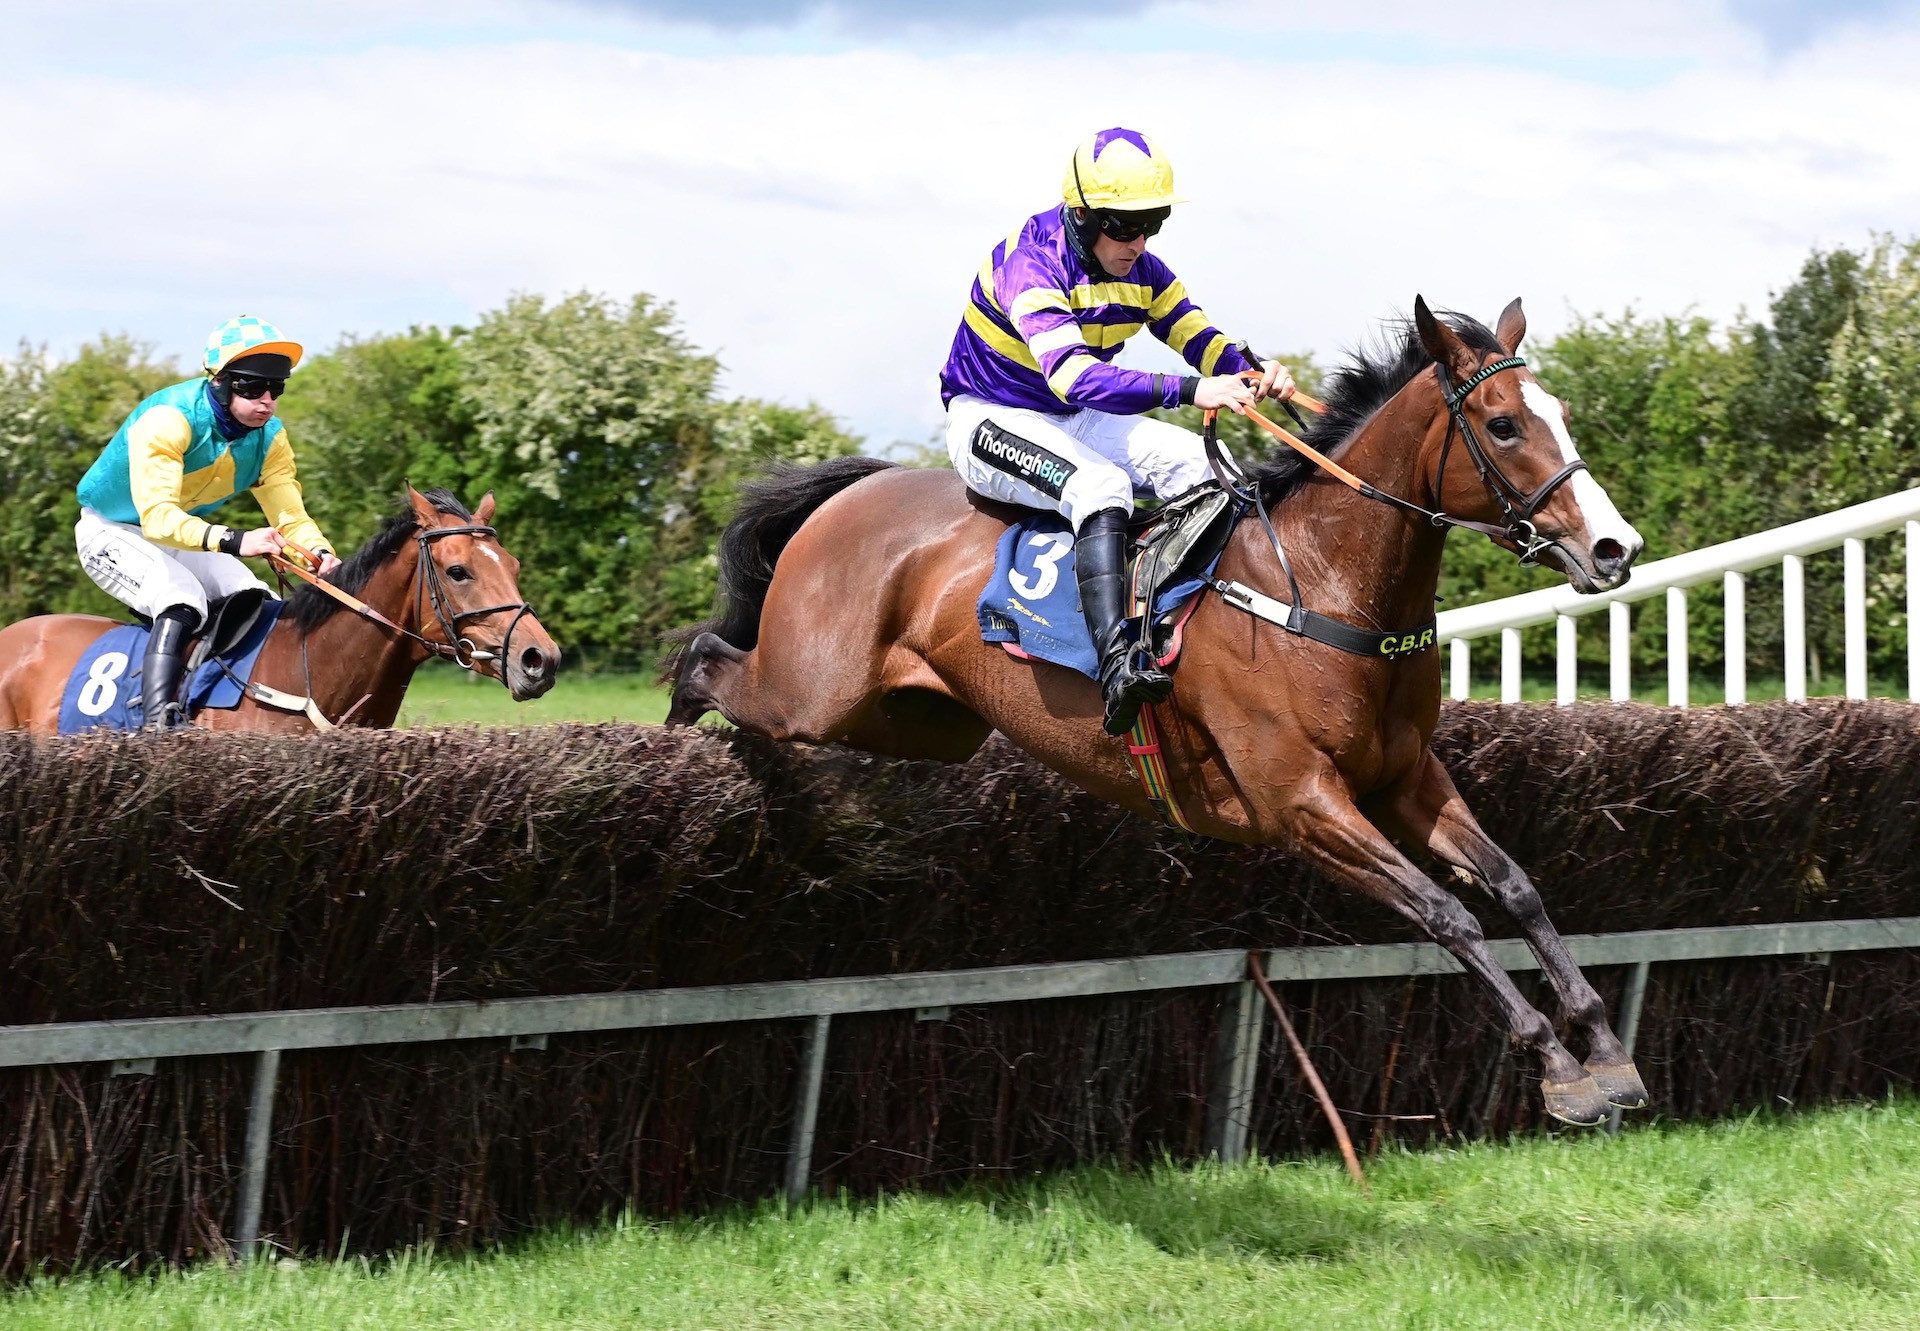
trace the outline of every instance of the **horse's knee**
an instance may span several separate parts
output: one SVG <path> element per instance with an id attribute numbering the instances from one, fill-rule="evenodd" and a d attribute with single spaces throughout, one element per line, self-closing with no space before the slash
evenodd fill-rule
<path id="1" fill-rule="evenodd" d="M 1504 881 L 1496 881 L 1492 886 L 1494 895 L 1510 918 L 1523 928 L 1529 930 L 1547 925 L 1548 919 L 1544 902 L 1538 891 L 1525 876 L 1516 872 Z"/>
<path id="2" fill-rule="evenodd" d="M 1451 951 L 1484 943 L 1484 933 L 1476 918 L 1458 899 L 1443 891 L 1437 891 L 1421 899 L 1417 908 L 1418 920 L 1435 941 Z"/>

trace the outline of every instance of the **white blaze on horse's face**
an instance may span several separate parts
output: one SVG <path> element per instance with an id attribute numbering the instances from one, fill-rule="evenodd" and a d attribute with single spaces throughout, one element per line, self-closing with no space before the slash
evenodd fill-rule
<path id="1" fill-rule="evenodd" d="M 1585 549 L 1574 546 L 1570 552 L 1583 565 L 1577 573 L 1593 585 L 1582 590 L 1607 591 L 1626 582 L 1631 564 L 1645 545 L 1642 536 L 1619 512 L 1607 492 L 1585 469 L 1575 472 L 1566 484 L 1587 527 Z M 1562 404 L 1536 381 L 1527 378 L 1521 385 L 1522 401 L 1541 420 L 1560 449 L 1563 464 L 1573 462 L 1578 456 L 1566 425 Z"/>

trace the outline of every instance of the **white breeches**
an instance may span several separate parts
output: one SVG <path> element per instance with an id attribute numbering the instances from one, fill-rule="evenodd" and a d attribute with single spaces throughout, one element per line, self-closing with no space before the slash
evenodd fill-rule
<path id="1" fill-rule="evenodd" d="M 1146 416 L 1123 416 L 1085 410 L 1057 417 L 1028 409 L 1002 406 L 962 395 L 948 404 L 947 445 L 950 458 L 968 487 L 988 498 L 1064 514 L 1077 532 L 1087 516 L 1110 507 L 1131 513 L 1136 489 L 1166 500 L 1212 478 L 1200 436 L 1172 423 Z"/>
<path id="2" fill-rule="evenodd" d="M 210 601 L 250 588 L 267 588 L 239 558 L 217 551 L 190 551 L 161 546 L 147 539 L 137 526 L 109 521 L 93 510 L 84 508 L 75 529 L 80 560 L 89 577 L 107 593 L 151 620 L 170 607 L 181 606 L 192 609 L 204 626 Z"/>

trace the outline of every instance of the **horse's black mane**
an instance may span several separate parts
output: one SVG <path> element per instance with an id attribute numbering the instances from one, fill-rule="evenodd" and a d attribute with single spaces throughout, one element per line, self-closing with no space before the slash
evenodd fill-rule
<path id="1" fill-rule="evenodd" d="M 1329 377 L 1322 398 L 1328 412 L 1317 419 L 1309 417 L 1309 429 L 1299 437 L 1320 452 L 1333 455 L 1372 415 L 1432 362 L 1411 320 L 1390 321 L 1381 342 L 1356 349 L 1349 360 Z M 1279 502 L 1320 471 L 1318 466 L 1283 444 L 1275 453 L 1245 468 L 1268 506 Z M 1439 314 L 1472 351 L 1501 356 L 1507 354 L 1492 332 L 1477 320 L 1451 311 Z"/>
<path id="2" fill-rule="evenodd" d="M 328 581 L 348 592 L 356 594 L 362 592 L 375 572 L 396 556 L 412 537 L 419 525 L 410 506 L 386 520 L 378 531 L 345 561 Z M 339 602 L 303 582 L 289 598 L 282 617 L 296 623 L 305 631 L 312 631 L 344 607 Z M 472 516 L 466 506 L 448 490 L 435 488 L 421 493 L 439 513 L 470 521 Z"/>

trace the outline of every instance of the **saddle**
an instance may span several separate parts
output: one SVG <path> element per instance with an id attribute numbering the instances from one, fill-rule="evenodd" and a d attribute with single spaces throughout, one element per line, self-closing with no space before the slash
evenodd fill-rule
<path id="1" fill-rule="evenodd" d="M 186 671 L 189 677 L 203 664 L 229 655 L 251 632 L 271 595 L 265 588 L 247 588 L 210 602 L 205 626 L 199 636 L 192 640 Z M 136 612 L 131 616 L 142 628 L 151 631 L 154 622 L 150 616 Z"/>
<path id="2" fill-rule="evenodd" d="M 190 715 L 207 708 L 232 709 L 246 695 L 272 692 L 250 682 L 251 672 L 282 605 L 260 589 L 248 589 L 210 605 L 207 626 L 190 651 L 182 696 Z M 114 626 L 90 644 L 75 663 L 62 696 L 57 729 L 64 736 L 96 730 L 137 731 L 144 721 L 141 680 L 143 658 L 151 621 L 139 616 L 141 622 Z"/>
<path id="3" fill-rule="evenodd" d="M 226 657 L 233 652 L 254 628 L 269 597 L 266 588 L 247 588 L 212 602 L 209 607 L 207 626 L 191 648 L 186 666 L 188 678 L 207 661 Z"/>
<path id="4" fill-rule="evenodd" d="M 1133 616 L 1141 619 L 1142 645 L 1168 670 L 1177 663 L 1180 630 L 1198 592 L 1217 563 L 1241 513 L 1235 498 L 1213 482 L 1205 482 L 1164 503 L 1160 508 L 1137 514 L 1130 525 L 1135 553 L 1130 574 Z M 1193 582 L 1192 592 L 1174 599 L 1164 594 Z M 1148 608 L 1161 606 L 1163 599 L 1178 602 L 1149 615 Z"/>

